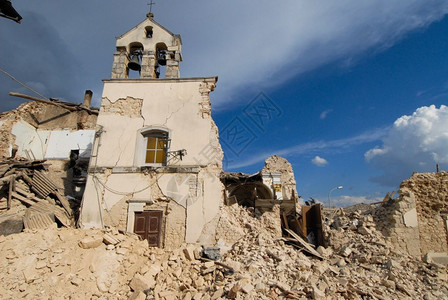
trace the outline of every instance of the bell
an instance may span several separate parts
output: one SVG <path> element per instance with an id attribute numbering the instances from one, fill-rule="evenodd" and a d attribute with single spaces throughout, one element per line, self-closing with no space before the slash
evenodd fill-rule
<path id="1" fill-rule="evenodd" d="M 132 55 L 130 60 L 128 64 L 128 68 L 135 71 L 140 71 L 141 69 L 141 67 L 138 55 Z"/>
<path id="2" fill-rule="evenodd" d="M 158 64 L 164 66 L 166 65 L 166 52 L 162 50 L 158 54 Z"/>

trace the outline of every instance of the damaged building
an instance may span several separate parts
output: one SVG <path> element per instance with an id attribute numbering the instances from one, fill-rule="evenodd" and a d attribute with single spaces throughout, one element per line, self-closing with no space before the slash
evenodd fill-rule
<path id="1" fill-rule="evenodd" d="M 98 110 L 90 107 L 92 92 L 86 91 L 82 105 L 53 100 L 50 101 L 32 97 L 26 97 L 37 101 L 24 103 L 14 110 L 2 113 L 0 117 L 0 129 L 2 138 L 0 142 L 0 174 L 2 198 L 0 202 L 0 208 L 6 212 L 0 215 L 0 233 L 5 234 L 19 232 L 24 228 L 45 228 L 55 222 L 65 226 L 75 226 L 87 176 L 87 169 L 95 133 L 95 129 Z"/>
<path id="2" fill-rule="evenodd" d="M 139 234 L 153 246 L 175 248 L 186 242 L 197 242 L 203 229 L 218 213 L 223 202 L 223 186 L 220 180 L 223 154 L 218 139 L 218 129 L 212 118 L 209 94 L 215 87 L 218 77 L 180 78 L 179 64 L 182 60 L 180 36 L 172 33 L 153 20 L 153 14 L 148 14 L 145 20 L 117 39 L 113 62 L 111 79 L 105 80 L 100 111 L 97 123 L 100 129 L 96 135 L 82 207 L 80 222 L 83 228 L 113 226 L 122 230 Z"/>
<path id="3" fill-rule="evenodd" d="M 145 20 L 117 39 L 111 78 L 104 81 L 104 89 L 97 124 L 100 129 L 96 134 L 85 193 L 83 199 L 80 225 L 85 228 L 111 226 L 127 232 L 133 232 L 148 240 L 151 246 L 175 248 L 186 242 L 213 245 L 221 238 L 223 221 L 221 210 L 224 204 L 238 203 L 243 206 L 257 208 L 259 212 L 272 211 L 275 205 L 279 204 L 286 222 L 289 215 L 295 216 L 298 197 L 291 165 L 282 158 L 275 156 L 268 160 L 264 169 L 255 176 L 237 176 L 222 172 L 223 153 L 219 142 L 218 129 L 211 116 L 211 105 L 209 95 L 215 88 L 217 77 L 180 78 L 179 64 L 182 60 L 180 36 L 170 32 L 155 21 L 152 14 L 148 14 Z M 280 218 L 278 214 L 278 229 L 281 233 Z"/>
<path id="4" fill-rule="evenodd" d="M 229 244 L 241 238 L 241 231 L 228 220 L 225 206 L 237 205 L 248 208 L 256 215 L 264 218 L 281 237 L 282 227 L 317 245 L 321 245 L 321 225 L 320 205 L 313 207 L 301 207 L 297 205 L 299 198 L 291 164 L 284 158 L 273 156 L 267 159 L 264 168 L 256 174 L 227 173 L 222 170 L 223 153 L 219 141 L 218 129 L 211 116 L 210 94 L 216 86 L 217 77 L 180 78 L 180 67 L 182 39 L 154 21 L 153 14 L 149 13 L 143 22 L 117 38 L 110 80 L 105 78 L 100 110 L 90 108 L 91 92 L 86 93 L 83 106 L 41 99 L 25 104 L 2 117 L 3 144 L 0 150 L 4 157 L 27 159 L 19 166 L 7 165 L 4 176 L 15 174 L 14 180 L 25 186 L 21 196 L 39 202 L 33 193 L 43 199 L 51 194 L 70 222 L 65 221 L 60 211 L 40 209 L 47 221 L 34 227 L 44 228 L 50 224 L 49 218 L 63 226 L 78 226 L 82 228 L 96 228 L 113 227 L 125 232 L 135 233 L 155 247 L 177 248 L 184 243 L 200 243 L 204 245 L 214 245 L 220 240 Z M 33 181 L 42 175 L 49 179 L 38 184 L 47 191 L 41 191 Z M 12 171 L 16 167 L 27 170 L 26 174 Z M 25 207 L 34 206 L 33 202 L 21 201 Z M 16 185 L 5 183 L 4 189 Z"/>

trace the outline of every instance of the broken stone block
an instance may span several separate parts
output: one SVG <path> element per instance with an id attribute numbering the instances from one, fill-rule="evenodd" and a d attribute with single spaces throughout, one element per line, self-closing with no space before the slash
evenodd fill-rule
<path id="1" fill-rule="evenodd" d="M 35 268 L 38 269 L 42 269 L 46 267 L 47 265 L 46 261 L 40 260 L 42 261 L 37 262 Z"/>
<path id="2" fill-rule="evenodd" d="M 191 261 L 194 261 L 196 259 L 194 253 L 193 249 L 189 248 L 185 248 L 184 250 L 183 248 L 183 252 L 186 258 L 187 259 Z"/>
<path id="3" fill-rule="evenodd" d="M 321 300 L 326 299 L 325 294 L 325 293 L 315 286 L 312 286 L 312 295 L 313 299 L 317 299 Z"/>
<path id="4" fill-rule="evenodd" d="M 242 291 L 247 294 L 251 293 L 254 289 L 254 286 L 252 284 L 248 283 L 244 285 L 241 288 Z"/>
<path id="5" fill-rule="evenodd" d="M 37 272 L 34 268 L 30 267 L 26 268 L 28 269 L 23 270 L 23 273 L 25 280 L 26 283 L 30 283 L 34 281 L 39 278 L 39 276 Z"/>
<path id="6" fill-rule="evenodd" d="M 119 243 L 119 240 L 115 238 L 115 237 L 108 233 L 107 233 L 103 235 L 103 240 L 106 245 L 115 245 Z"/>
<path id="7" fill-rule="evenodd" d="M 341 256 L 342 255 L 346 257 L 350 256 L 351 252 L 352 254 L 352 249 L 347 246 L 343 248 L 341 252 Z"/>
<path id="8" fill-rule="evenodd" d="M 103 240 L 103 238 L 101 237 L 86 237 L 80 241 L 78 245 L 82 248 L 85 249 L 96 248 L 102 244 Z"/>
<path id="9" fill-rule="evenodd" d="M 146 294 L 142 291 L 138 292 L 134 292 L 128 299 L 129 300 L 145 300 L 146 298 Z"/>
<path id="10" fill-rule="evenodd" d="M 395 268 L 395 269 L 400 268 L 401 268 L 401 267 L 400 263 L 394 260 L 395 259 L 391 259 L 387 262 L 386 266 L 389 270 Z"/>
<path id="11" fill-rule="evenodd" d="M 393 290 L 397 289 L 396 288 L 396 285 L 394 281 L 385 279 L 382 281 L 382 285 Z"/>
<path id="12" fill-rule="evenodd" d="M 213 267 L 215 264 L 212 260 L 211 262 L 204 262 L 203 264 L 203 268 L 205 268 L 205 269 Z"/>
<path id="13" fill-rule="evenodd" d="M 125 255 L 129 252 L 128 251 L 126 248 L 120 247 L 116 249 L 116 253 L 121 255 Z"/>
<path id="14" fill-rule="evenodd" d="M 240 289 L 240 288 L 239 284 L 235 284 L 229 291 L 228 293 L 228 297 L 231 299 L 235 299 L 238 295 L 238 293 Z"/>
<path id="15" fill-rule="evenodd" d="M 131 281 L 129 285 L 133 291 L 137 292 L 146 290 L 148 288 L 149 284 L 146 282 L 147 278 L 138 273 L 137 273 Z"/>
<path id="16" fill-rule="evenodd" d="M 222 297 L 222 296 L 224 292 L 225 291 L 221 288 L 218 288 L 214 293 L 211 298 L 211 300 L 215 300 Z"/>
<path id="17" fill-rule="evenodd" d="M 357 232 L 363 235 L 370 235 L 371 233 L 371 232 L 368 228 L 364 226 L 360 226 L 359 228 L 358 226 Z"/>
<path id="18" fill-rule="evenodd" d="M 330 257 L 333 253 L 332 249 L 330 248 L 325 248 L 321 246 L 320 246 L 316 249 L 319 254 L 324 257 Z"/>
<path id="19" fill-rule="evenodd" d="M 102 293 L 107 293 L 109 290 L 109 288 L 105 281 L 100 279 L 102 278 L 98 278 L 97 281 L 97 286 L 98 290 Z"/>
<path id="20" fill-rule="evenodd" d="M 157 275 L 161 270 L 161 266 L 157 264 L 153 264 L 149 266 L 149 269 L 145 274 L 144 273 L 145 277 L 149 275 L 153 277 Z"/>
<path id="21" fill-rule="evenodd" d="M 339 267 L 345 267 L 347 264 L 344 258 L 340 258 L 337 262 L 336 265 Z"/>
<path id="22" fill-rule="evenodd" d="M 427 263 L 434 263 L 447 266 L 448 264 L 448 256 L 446 253 L 442 253 L 428 252 L 424 257 L 424 261 Z"/>

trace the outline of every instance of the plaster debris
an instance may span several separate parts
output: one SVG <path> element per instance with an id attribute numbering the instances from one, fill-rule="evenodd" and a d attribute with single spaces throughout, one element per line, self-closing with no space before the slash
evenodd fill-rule
<path id="1" fill-rule="evenodd" d="M 125 235 L 112 228 L 101 230 L 85 230 L 65 228 L 55 228 L 42 231 L 33 230 L 0 238 L 0 252 L 6 254 L 0 257 L 0 266 L 7 271 L 0 274 L 1 285 L 0 294 L 1 299 L 52 297 L 69 300 L 75 294 L 77 298 L 144 299 L 269 299 L 273 297 L 279 299 L 404 299 L 448 299 L 447 268 L 433 262 L 429 263 L 393 251 L 383 235 L 376 228 L 370 216 L 357 212 L 346 214 L 341 210 L 335 215 L 332 223 L 326 227 L 328 245 L 319 250 L 325 256 L 324 260 L 304 254 L 263 224 L 246 209 L 236 206 L 227 212 L 227 216 L 246 221 L 245 235 L 232 245 L 219 261 L 207 260 L 193 254 L 201 249 L 201 245 L 183 245 L 174 251 L 148 247 L 147 241 L 140 241 L 136 235 Z M 371 232 L 364 236 L 348 224 L 355 219 Z M 118 241 L 113 249 L 105 244 L 111 239 Z M 82 245 L 92 245 L 92 247 L 79 247 Z"/>

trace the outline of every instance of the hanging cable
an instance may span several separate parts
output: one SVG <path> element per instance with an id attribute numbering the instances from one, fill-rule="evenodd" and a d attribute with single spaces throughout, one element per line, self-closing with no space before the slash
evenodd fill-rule
<path id="1" fill-rule="evenodd" d="M 49 99 L 49 98 L 44 96 L 32 88 L 23 83 L 12 75 L 7 72 L 4 70 L 0 68 L 0 72 L 4 73 L 6 75 L 24 87 L 28 89 L 38 95 L 44 99 Z"/>

